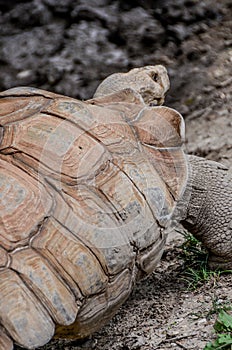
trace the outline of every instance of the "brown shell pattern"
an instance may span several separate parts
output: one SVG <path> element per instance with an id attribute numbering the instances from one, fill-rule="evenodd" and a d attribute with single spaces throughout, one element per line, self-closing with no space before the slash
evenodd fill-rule
<path id="1" fill-rule="evenodd" d="M 165 107 L 145 107 L 140 98 L 129 88 L 118 93 L 84 102 L 33 88 L 14 88 L 0 94 L 0 306 L 0 349 L 8 350 L 13 349 L 13 342 L 31 350 L 46 343 L 53 337 L 80 338 L 90 334 L 110 319 L 129 294 L 136 279 L 152 271 L 160 258 L 165 240 L 163 230 L 170 218 L 177 200 L 184 188 L 187 176 L 186 163 L 181 146 L 183 139 L 183 121 L 178 113 Z"/>

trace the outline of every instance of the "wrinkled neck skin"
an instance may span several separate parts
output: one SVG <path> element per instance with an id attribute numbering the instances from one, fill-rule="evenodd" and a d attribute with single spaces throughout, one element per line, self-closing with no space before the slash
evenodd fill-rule
<path id="1" fill-rule="evenodd" d="M 182 198 L 179 202 L 175 211 L 174 218 L 178 218 L 184 227 L 203 243 L 209 252 L 209 264 L 211 268 L 232 269 L 232 179 L 231 172 L 222 165 L 218 163 L 206 160 L 202 158 L 193 156 L 187 156 L 189 164 L 189 180 Z"/>

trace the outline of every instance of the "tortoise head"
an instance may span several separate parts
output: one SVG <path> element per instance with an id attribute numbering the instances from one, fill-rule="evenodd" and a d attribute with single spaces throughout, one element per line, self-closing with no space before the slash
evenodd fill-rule
<path id="1" fill-rule="evenodd" d="M 93 97 L 99 97 L 111 94 L 127 88 L 133 89 L 135 91 L 140 94 L 143 100 L 146 105 L 161 105 L 164 101 L 165 94 L 169 88 L 170 84 L 166 68 L 161 65 L 154 66 L 146 66 L 139 68 L 135 68 L 126 73 L 117 73 L 113 74 L 108 77 L 100 84 L 95 93 Z"/>

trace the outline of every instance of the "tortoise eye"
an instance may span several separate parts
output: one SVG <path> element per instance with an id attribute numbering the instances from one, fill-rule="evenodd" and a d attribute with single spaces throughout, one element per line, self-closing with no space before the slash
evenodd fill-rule
<path id="1" fill-rule="evenodd" d="M 158 82 L 158 77 L 159 77 L 158 73 L 153 73 L 152 72 L 151 77 L 155 82 Z"/>

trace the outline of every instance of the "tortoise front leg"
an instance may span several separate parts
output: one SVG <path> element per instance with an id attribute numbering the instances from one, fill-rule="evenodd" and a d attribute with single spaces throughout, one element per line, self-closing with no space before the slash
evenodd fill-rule
<path id="1" fill-rule="evenodd" d="M 231 173 L 221 164 L 198 157 L 194 156 L 188 156 L 189 166 L 189 181 L 183 197 L 180 203 L 180 209 L 182 209 L 182 218 L 181 222 L 194 236 L 200 240 L 209 251 L 209 264 L 211 268 L 232 269 L 232 180 Z"/>

